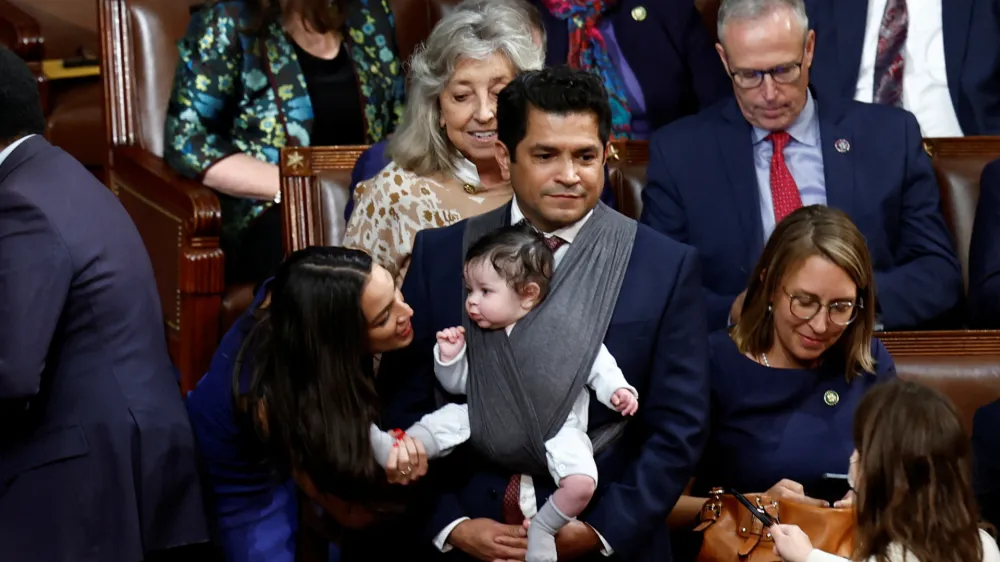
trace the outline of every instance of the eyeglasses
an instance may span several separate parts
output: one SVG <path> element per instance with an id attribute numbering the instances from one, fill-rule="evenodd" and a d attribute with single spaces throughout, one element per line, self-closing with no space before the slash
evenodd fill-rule
<path id="1" fill-rule="evenodd" d="M 775 82 L 781 84 L 789 84 L 795 82 L 801 75 L 801 70 L 802 62 L 797 62 L 780 65 L 767 70 L 748 69 L 733 71 L 730 69 L 729 73 L 736 85 L 743 89 L 752 89 L 760 86 L 763 82 L 765 76 L 770 75 Z"/>
<path id="2" fill-rule="evenodd" d="M 789 305 L 792 315 L 804 321 L 812 320 L 824 307 L 827 311 L 827 318 L 833 323 L 840 326 L 846 326 L 852 323 L 857 317 L 859 310 L 864 308 L 863 299 L 858 297 L 857 302 L 843 301 L 838 301 L 825 305 L 815 297 L 802 295 L 792 295 L 783 286 L 782 289 L 789 298 Z"/>

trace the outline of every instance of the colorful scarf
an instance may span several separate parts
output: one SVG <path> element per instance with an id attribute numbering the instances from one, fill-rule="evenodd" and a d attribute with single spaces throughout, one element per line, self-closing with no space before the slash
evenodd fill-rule
<path id="1" fill-rule="evenodd" d="M 628 139 L 632 137 L 631 116 L 624 82 L 610 58 L 605 40 L 598 27 L 599 20 L 605 12 L 616 4 L 618 0 L 541 0 L 552 15 L 567 22 L 569 30 L 569 53 L 568 62 L 570 66 L 590 71 L 600 76 L 608 92 L 612 115 L 612 138 L 617 140 Z"/>

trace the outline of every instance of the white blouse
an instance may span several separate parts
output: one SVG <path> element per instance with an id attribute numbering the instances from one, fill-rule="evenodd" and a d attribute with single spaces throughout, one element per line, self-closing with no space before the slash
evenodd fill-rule
<path id="1" fill-rule="evenodd" d="M 979 531 L 983 546 L 983 557 L 981 562 L 1000 562 L 1000 551 L 995 540 L 985 531 L 981 530 Z M 934 562 L 932 561 L 920 561 L 914 556 L 899 546 L 894 544 L 889 547 L 888 559 L 892 562 Z M 846 562 L 849 560 L 814 548 L 807 558 L 805 562 Z M 865 562 L 876 562 L 876 557 L 871 557 Z"/>

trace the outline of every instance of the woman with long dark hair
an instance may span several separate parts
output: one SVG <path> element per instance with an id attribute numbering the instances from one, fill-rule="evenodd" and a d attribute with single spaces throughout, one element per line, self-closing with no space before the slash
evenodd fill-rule
<path id="1" fill-rule="evenodd" d="M 402 509 L 401 488 L 387 484 L 407 484 L 426 473 L 426 457 L 420 443 L 405 435 L 391 451 L 385 472 L 376 463 L 371 444 L 371 426 L 379 420 L 380 402 L 375 387 L 372 363 L 373 354 L 400 348 L 410 344 L 412 310 L 404 303 L 391 275 L 361 251 L 332 247 L 312 247 L 292 254 L 258 293 L 254 303 L 225 336 L 208 372 L 188 398 L 188 409 L 204 463 L 214 509 L 215 539 L 229 561 L 294 562 L 301 494 L 311 501 L 304 509 L 321 508 L 343 527 L 356 529 Z"/>
<path id="2" fill-rule="evenodd" d="M 872 389 L 861 401 L 854 417 L 853 438 L 856 449 L 851 457 L 850 475 L 856 495 L 857 530 L 853 560 L 872 562 L 1000 562 L 1000 552 L 994 539 L 978 526 L 979 516 L 971 483 L 971 462 L 970 441 L 951 402 L 935 390 L 910 382 L 896 380 Z M 778 525 L 769 529 L 775 541 L 775 549 L 784 562 L 837 562 L 845 559 L 812 548 L 809 538 L 795 525 Z"/>

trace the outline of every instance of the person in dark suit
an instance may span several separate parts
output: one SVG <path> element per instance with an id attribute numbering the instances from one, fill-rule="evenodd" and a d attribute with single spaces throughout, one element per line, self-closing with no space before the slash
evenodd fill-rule
<path id="1" fill-rule="evenodd" d="M 176 373 L 168 357 L 160 304 L 149 258 L 135 227 L 113 193 L 95 179 L 80 163 L 42 138 L 45 124 L 36 83 L 27 66 L 8 49 L 0 47 L 0 174 L 0 518 L 0 550 L 9 560 L 132 562 L 170 559 L 168 550 L 208 541 L 192 431 L 184 409 Z"/>
<path id="2" fill-rule="evenodd" d="M 969 318 L 972 325 L 977 328 L 992 329 L 1000 328 L 1000 158 L 987 165 L 981 175 L 979 197 L 969 253 L 969 283 L 968 290 Z"/>
<path id="3" fill-rule="evenodd" d="M 539 39 L 546 45 L 546 66 L 565 64 L 587 68 L 601 77 L 614 102 L 613 138 L 645 140 L 659 127 L 697 111 L 731 95 L 727 78 L 711 47 L 711 41 L 702 20 L 690 0 L 621 0 L 512 0 L 512 4 L 521 5 L 532 24 L 540 27 Z M 386 165 L 384 143 L 380 143 L 362 155 L 354 169 L 352 186 L 372 177 Z M 603 49 L 594 41 L 574 42 L 575 37 L 590 37 L 573 31 L 578 17 L 583 29 L 592 31 L 602 37 Z M 601 196 L 604 203 L 614 206 L 613 192 L 609 189 Z M 467 0 L 459 6 L 474 8 L 478 0 Z M 353 210 L 353 197 L 345 213 L 348 218 Z"/>
<path id="4" fill-rule="evenodd" d="M 924 137 L 951 137 L 1000 134 L 1000 1 L 989 0 L 806 0 L 807 10 L 817 36 L 813 82 L 821 93 L 864 102 L 882 103 L 905 108 L 916 115 Z"/>
<path id="5" fill-rule="evenodd" d="M 816 35 L 809 28 L 802 0 L 725 0 L 719 9 L 720 43 L 716 48 L 732 76 L 736 98 L 663 128 L 651 140 L 647 187 L 643 190 L 642 222 L 680 242 L 693 244 L 700 254 L 710 327 L 721 328 L 738 319 L 750 273 L 776 223 L 800 206 L 822 203 L 845 211 L 867 239 L 876 272 L 878 324 L 887 329 L 910 329 L 945 321 L 956 310 L 963 289 L 958 261 L 941 212 L 939 190 L 930 160 L 924 152 L 919 127 L 913 115 L 897 108 L 818 96 L 808 85 Z"/>
<path id="6" fill-rule="evenodd" d="M 464 323 L 463 249 L 479 232 L 524 220 L 545 234 L 555 249 L 555 282 L 544 304 L 522 320 L 510 335 L 517 366 L 565 358 L 552 369 L 532 369 L 516 392 L 517 399 L 506 406 L 529 404 L 544 415 L 543 395 L 574 396 L 572 387 L 563 393 L 562 378 L 573 365 L 590 364 L 591 352 L 570 353 L 580 341 L 603 342 L 642 399 L 640 411 L 628 425 L 619 426 L 620 416 L 593 402 L 589 411 L 590 435 L 619 431 L 601 445 L 594 439 L 599 481 L 593 500 L 580 519 L 565 526 L 556 537 L 560 556 L 597 560 L 613 552 L 619 560 L 670 560 L 670 546 L 663 522 L 693 472 L 702 450 L 708 416 L 707 335 L 696 255 L 688 248 L 599 204 L 611 112 L 600 80 L 592 74 L 562 66 L 521 74 L 500 93 L 498 104 L 498 160 L 513 185 L 514 201 L 500 209 L 442 229 L 425 230 L 417 235 L 411 265 L 402 289 L 413 310 L 414 341 L 408 348 L 384 355 L 379 376 L 389 427 L 402 427 L 436 407 L 433 349 L 437 331 Z M 468 397 L 473 447 L 461 449 L 431 468 L 430 477 L 438 476 L 438 498 L 428 517 L 426 537 L 442 550 L 456 549 L 475 559 L 523 558 L 526 545 L 522 524 L 556 488 L 543 466 L 513 468 L 483 452 L 526 438 L 521 432 L 506 440 L 487 440 L 484 433 L 528 426 L 520 422 L 476 424 L 502 392 L 479 391 L 476 386 L 496 380 L 479 361 L 493 354 L 468 337 L 471 374 Z M 541 350 L 538 341 L 564 330 L 565 337 Z M 503 345 L 507 337 L 494 331 L 490 344 Z M 478 332 L 467 324 L 466 334 Z"/>
<path id="7" fill-rule="evenodd" d="M 973 485 L 979 505 L 982 519 L 1000 528 L 1000 401 L 995 401 L 978 409 L 974 416 L 972 437 L 973 459 Z"/>

